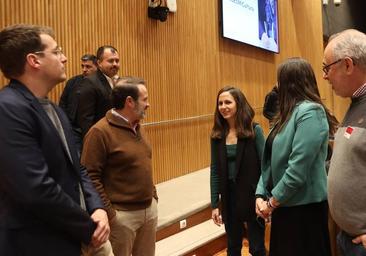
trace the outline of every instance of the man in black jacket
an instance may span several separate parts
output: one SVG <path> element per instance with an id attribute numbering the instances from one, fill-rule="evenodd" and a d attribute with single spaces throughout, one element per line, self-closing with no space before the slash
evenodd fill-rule
<path id="1" fill-rule="evenodd" d="M 97 60 L 95 55 L 90 54 L 86 54 L 81 57 L 81 62 L 82 74 L 74 76 L 68 80 L 61 96 L 60 100 L 59 105 L 64 111 L 68 117 L 71 123 L 75 137 L 78 149 L 80 152 L 82 143 L 81 130 L 76 124 L 76 114 L 78 107 L 81 81 L 86 77 L 96 72 L 97 68 Z"/>
<path id="2" fill-rule="evenodd" d="M 79 103 L 76 114 L 77 124 L 81 131 L 81 136 L 83 138 L 91 126 L 101 119 L 111 107 L 110 97 L 113 85 L 113 78 L 117 75 L 120 66 L 119 61 L 119 55 L 117 51 L 113 46 L 106 45 L 100 47 L 97 51 L 97 56 L 98 70 L 92 75 L 85 78 L 81 83 L 80 88 Z"/>

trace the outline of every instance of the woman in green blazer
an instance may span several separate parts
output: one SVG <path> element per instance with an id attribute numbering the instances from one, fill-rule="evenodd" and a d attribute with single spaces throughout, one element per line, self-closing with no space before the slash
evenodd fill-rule
<path id="1" fill-rule="evenodd" d="M 315 76 L 312 67 L 306 60 L 299 58 L 290 58 L 279 66 L 277 76 L 279 92 L 279 113 L 275 120 L 275 124 L 266 141 L 262 161 L 262 174 L 257 186 L 256 195 L 256 215 L 268 220 L 272 216 L 270 248 L 270 256 L 302 255 L 307 256 L 330 256 L 330 250 L 328 230 L 328 226 L 325 161 L 327 154 L 329 131 L 333 134 L 335 127 L 335 120 L 321 101 Z"/>

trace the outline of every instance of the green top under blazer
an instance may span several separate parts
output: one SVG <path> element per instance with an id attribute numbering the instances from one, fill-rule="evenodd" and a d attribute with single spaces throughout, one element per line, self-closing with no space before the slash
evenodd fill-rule
<path id="1" fill-rule="evenodd" d="M 290 206 L 301 205 L 323 201 L 327 199 L 326 188 L 326 176 L 325 163 L 327 152 L 329 132 L 329 128 L 325 112 L 322 106 L 317 103 L 306 101 L 297 104 L 288 122 L 274 138 L 272 146 L 272 153 L 271 155 L 266 145 L 264 149 L 262 164 L 262 173 L 256 191 L 256 195 L 269 196 L 266 186 L 270 177 L 272 171 L 273 187 L 271 194 L 280 202 L 281 206 Z"/>

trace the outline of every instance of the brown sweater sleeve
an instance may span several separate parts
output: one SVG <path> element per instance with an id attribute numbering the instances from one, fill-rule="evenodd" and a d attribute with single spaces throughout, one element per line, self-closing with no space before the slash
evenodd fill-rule
<path id="1" fill-rule="evenodd" d="M 96 189 L 100 195 L 102 199 L 108 215 L 109 220 L 113 219 L 116 214 L 113 208 L 110 200 L 105 192 L 104 187 L 102 181 L 102 176 L 108 154 L 106 144 L 102 132 L 98 128 L 94 126 L 88 132 L 84 139 L 83 149 L 81 159 L 81 163 L 85 166 L 92 181 Z"/>

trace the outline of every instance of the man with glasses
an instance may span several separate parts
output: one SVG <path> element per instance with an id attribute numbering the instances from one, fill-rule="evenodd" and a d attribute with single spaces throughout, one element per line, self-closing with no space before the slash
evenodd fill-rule
<path id="1" fill-rule="evenodd" d="M 78 107 L 79 103 L 80 87 L 81 83 L 85 77 L 91 75 L 95 73 L 97 69 L 97 60 L 95 55 L 90 54 L 86 54 L 81 57 L 81 62 L 82 74 L 74 76 L 68 80 L 62 94 L 60 99 L 59 106 L 64 110 L 68 117 L 71 123 L 77 144 L 78 150 L 79 151 L 81 150 L 82 142 L 81 130 L 76 123 L 77 122 L 76 118 L 76 114 Z"/>
<path id="2" fill-rule="evenodd" d="M 341 59 L 339 59 L 329 64 L 327 64 L 323 63 L 323 65 L 322 69 L 325 75 L 327 75 L 331 67 L 332 66 L 340 62 L 341 61 L 343 60 Z"/>
<path id="3" fill-rule="evenodd" d="M 54 34 L 51 28 L 24 24 L 7 27 L 0 32 L 0 69 L 10 81 L 9 85 L 0 91 L 0 255 L 49 256 L 80 256 L 82 243 L 98 247 L 108 240 L 109 227 L 106 213 L 101 200 L 85 170 L 80 164 L 72 136 L 71 128 L 64 113 L 47 99 L 47 94 L 59 83 L 66 79 L 65 68 L 66 58 L 54 38 Z"/>
<path id="4" fill-rule="evenodd" d="M 328 198 L 330 210 L 333 218 L 341 229 L 337 239 L 338 244 L 343 256 L 366 256 L 366 191 L 365 187 L 366 181 L 366 66 L 366 35 L 356 30 L 345 30 L 331 38 L 324 52 L 323 67 L 323 76 L 330 84 L 337 95 L 351 98 L 351 104 L 335 136 L 334 149 L 331 161 L 328 178 Z"/>

